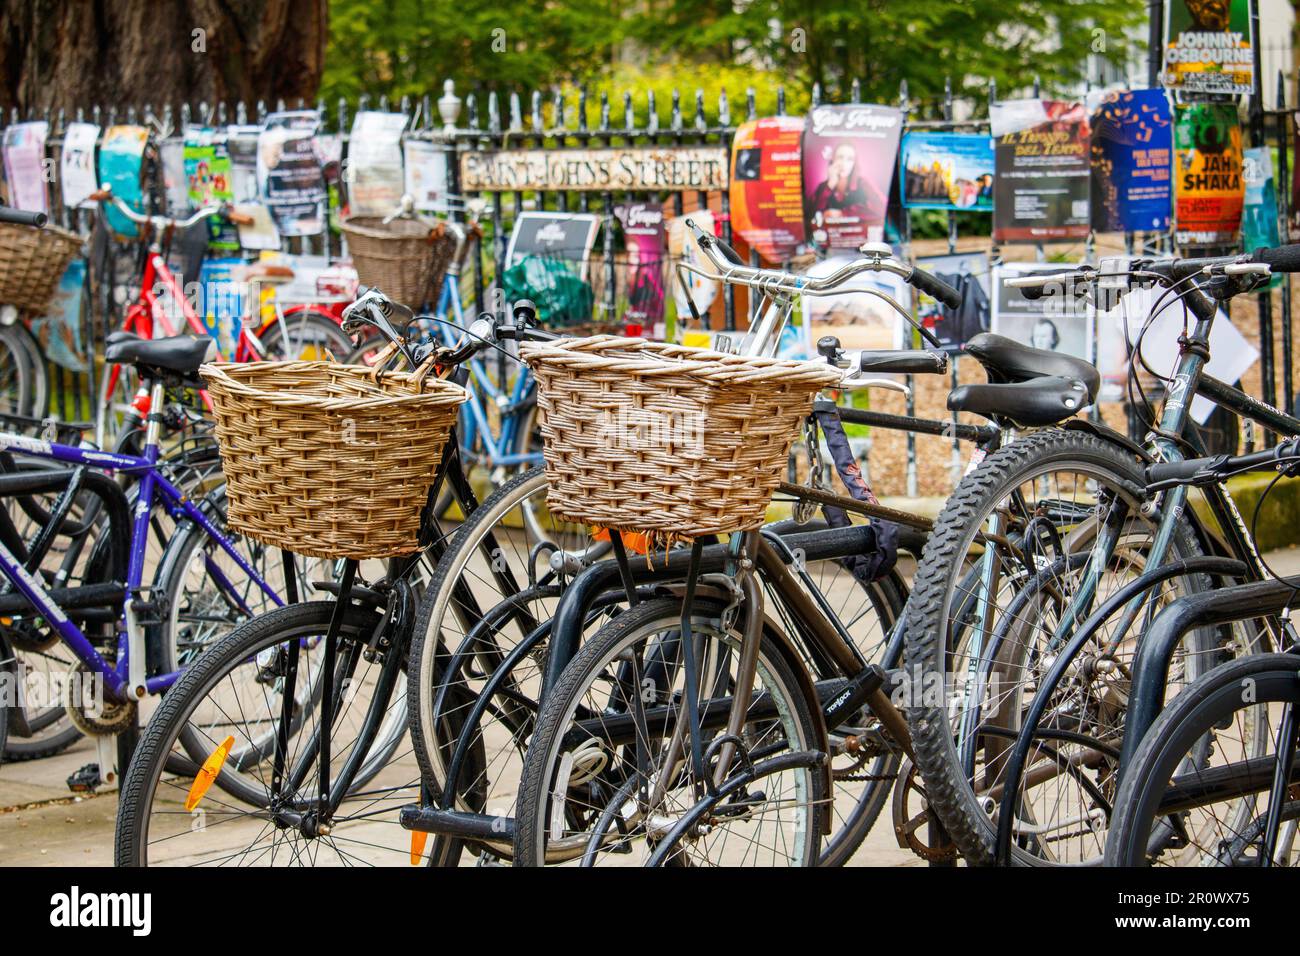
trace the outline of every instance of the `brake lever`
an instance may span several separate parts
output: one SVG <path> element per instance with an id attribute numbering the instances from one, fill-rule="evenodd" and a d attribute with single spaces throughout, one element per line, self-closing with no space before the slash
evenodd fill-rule
<path id="1" fill-rule="evenodd" d="M 910 397 L 911 389 L 905 385 L 892 379 L 882 378 L 857 378 L 852 375 L 848 375 L 836 387 L 845 390 L 853 390 L 861 388 L 880 388 L 897 392 Z"/>

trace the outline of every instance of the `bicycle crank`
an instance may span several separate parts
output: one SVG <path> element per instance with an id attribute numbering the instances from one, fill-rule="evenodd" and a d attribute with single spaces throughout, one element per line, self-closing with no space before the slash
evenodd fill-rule
<path id="1" fill-rule="evenodd" d="M 928 807 L 928 800 L 917 769 L 909 758 L 903 758 L 893 792 L 892 813 L 895 834 L 900 847 L 910 850 L 920 858 L 933 863 L 953 863 L 957 857 L 957 851 Z M 942 842 L 933 843 L 937 835 Z"/>

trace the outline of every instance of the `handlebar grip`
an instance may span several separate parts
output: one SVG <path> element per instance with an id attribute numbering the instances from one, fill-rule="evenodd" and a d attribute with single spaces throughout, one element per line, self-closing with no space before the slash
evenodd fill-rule
<path id="1" fill-rule="evenodd" d="M 8 207 L 0 207 L 0 222 L 19 225 L 30 226 L 38 228 L 42 227 L 46 224 L 48 217 L 44 212 L 37 212 L 21 210 Z"/>
<path id="2" fill-rule="evenodd" d="M 912 285 L 918 290 L 931 296 L 953 310 L 960 307 L 962 298 L 960 292 L 946 282 L 931 274 L 914 267 L 907 280 Z"/>
<path id="3" fill-rule="evenodd" d="M 1268 265 L 1274 273 L 1293 273 L 1300 272 L 1300 243 L 1270 248 L 1260 248 L 1255 251 L 1251 261 Z"/>
<path id="4" fill-rule="evenodd" d="M 742 266 L 747 265 L 739 254 L 727 243 L 719 237 L 706 235 L 702 241 L 706 241 L 714 245 L 725 259 L 732 264 Z"/>
<path id="5" fill-rule="evenodd" d="M 1209 458 L 1200 458 L 1154 463 L 1146 468 L 1146 480 L 1149 485 L 1166 484 L 1189 484 L 1204 469 L 1212 467 L 1222 459 L 1227 459 L 1226 454 Z"/>

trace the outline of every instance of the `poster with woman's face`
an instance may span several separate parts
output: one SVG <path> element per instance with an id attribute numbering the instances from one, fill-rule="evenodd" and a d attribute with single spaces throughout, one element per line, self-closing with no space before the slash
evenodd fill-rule
<path id="1" fill-rule="evenodd" d="M 810 112 L 803 136 L 803 169 L 804 213 L 807 220 L 807 237 L 821 249 L 856 249 L 864 243 L 882 240 L 890 188 L 896 163 L 902 124 L 902 112 L 888 106 L 852 105 L 818 106 Z"/>
<path id="2" fill-rule="evenodd" d="M 1077 266 L 1069 263 L 1000 263 L 993 270 L 994 305 L 992 323 L 993 332 L 1042 350 L 1062 352 L 1090 362 L 1092 356 L 1090 320 L 1090 310 L 1083 299 L 1067 295 L 1045 295 L 1037 299 L 1027 299 L 1022 290 L 1008 285 L 1009 279 L 1044 272 L 1064 272 Z"/>

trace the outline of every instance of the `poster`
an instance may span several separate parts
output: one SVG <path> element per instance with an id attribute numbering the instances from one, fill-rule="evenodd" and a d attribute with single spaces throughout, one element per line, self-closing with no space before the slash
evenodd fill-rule
<path id="1" fill-rule="evenodd" d="M 44 316 L 32 318 L 30 324 L 32 333 L 40 344 L 41 354 L 54 363 L 73 372 L 84 373 L 88 368 L 83 340 L 83 303 L 86 281 L 86 260 L 78 257 L 73 259 L 61 278 L 48 311 Z"/>
<path id="2" fill-rule="evenodd" d="M 1093 228 L 1099 232 L 1167 232 L 1172 210 L 1172 118 L 1166 94 L 1160 89 L 1107 92 L 1090 99 Z"/>
<path id="3" fill-rule="evenodd" d="M 1172 91 L 1193 96 L 1209 94 L 1250 94 L 1254 92 L 1253 49 L 1254 38 L 1250 15 L 1250 0 L 1165 0 L 1165 10 L 1163 86 Z"/>
<path id="4" fill-rule="evenodd" d="M 100 183 L 108 185 L 116 198 L 120 198 L 137 212 L 143 212 L 143 199 L 141 185 L 141 173 L 143 153 L 148 139 L 148 130 L 141 126 L 117 125 L 108 128 L 100 147 L 98 162 Z M 111 205 L 105 207 L 108 226 L 120 236 L 133 237 L 137 235 L 137 226 Z"/>
<path id="5" fill-rule="evenodd" d="M 957 353 L 972 336 L 989 330 L 991 326 L 991 267 L 987 256 L 983 252 L 953 254 L 916 259 L 916 266 L 937 276 L 961 293 L 960 305 L 954 309 L 923 293 L 917 292 L 917 320 L 928 330 L 934 333 L 945 350 Z"/>
<path id="6" fill-rule="evenodd" d="M 675 264 L 683 262 L 708 272 L 714 271 L 714 267 L 704 257 L 695 242 L 691 230 L 685 225 L 688 219 L 708 235 L 716 235 L 716 223 L 713 215 L 708 209 L 700 209 L 672 219 L 668 224 L 668 241 L 670 261 L 669 281 L 672 289 L 678 322 L 683 324 L 693 320 L 687 294 L 701 316 L 705 317 L 717 297 L 719 282 L 692 273 L 678 270 Z"/>
<path id="7" fill-rule="evenodd" d="M 49 213 L 48 180 L 45 165 L 45 147 L 48 134 L 48 123 L 44 121 L 33 121 L 14 124 L 5 128 L 0 146 L 2 150 L 5 179 L 7 184 L 9 205 L 19 209 L 36 212 Z"/>
<path id="8" fill-rule="evenodd" d="M 778 264 L 788 260 L 805 238 L 800 144 L 805 124 L 803 117 L 777 116 L 748 121 L 737 129 L 733 141 L 730 200 L 733 234 L 739 236 L 769 264 Z"/>
<path id="9" fill-rule="evenodd" d="M 321 158 L 317 151 L 316 136 L 320 123 L 319 113 L 310 110 L 273 113 L 268 115 L 258 140 L 257 175 L 260 197 L 269 208 L 281 236 L 318 235 L 324 229 L 326 192 Z"/>
<path id="10" fill-rule="evenodd" d="M 622 229 L 626 251 L 626 306 L 624 319 L 627 335 L 640 336 L 655 328 L 664 318 L 665 294 L 666 232 L 663 208 L 659 202 L 634 202 L 614 206 L 614 213 Z"/>
<path id="11" fill-rule="evenodd" d="M 995 139 L 995 165 L 993 234 L 996 242 L 1029 242 L 1086 237 L 1090 230 L 1090 165 L 1089 126 L 1085 107 L 1079 103 L 1032 99 L 993 104 L 990 109 L 991 130 Z"/>
<path id="12" fill-rule="evenodd" d="M 257 145 L 262 127 L 256 125 L 229 125 L 226 130 L 225 144 L 230 161 L 230 191 L 234 202 L 249 202 L 258 200 L 257 165 Z"/>
<path id="13" fill-rule="evenodd" d="M 909 208 L 982 211 L 991 212 L 993 208 L 994 158 L 993 140 L 990 136 L 972 134 L 919 132 L 906 134 L 902 140 L 900 189 L 904 206 Z"/>
<path id="14" fill-rule="evenodd" d="M 856 249 L 864 243 L 882 241 L 889 194 L 895 168 L 902 124 L 902 112 L 891 107 L 871 105 L 837 105 L 812 108 L 802 139 L 804 203 L 808 237 L 821 249 Z"/>
<path id="15" fill-rule="evenodd" d="M 360 111 L 355 116 L 350 137 L 345 180 L 348 186 L 350 214 L 354 216 L 387 216 L 399 206 L 404 188 L 401 140 L 407 119 L 406 114 L 372 111 Z"/>
<path id="16" fill-rule="evenodd" d="M 1175 208 L 1177 241 L 1180 245 L 1209 246 L 1237 244 L 1245 195 L 1242 174 L 1242 138 L 1235 104 L 1191 104 L 1177 108 L 1175 127 Z"/>
<path id="17" fill-rule="evenodd" d="M 171 215 L 180 216 L 187 214 L 189 207 L 188 184 L 187 171 L 185 167 L 184 142 L 177 138 L 168 138 L 161 143 L 159 150 L 166 208 Z"/>
<path id="18" fill-rule="evenodd" d="M 867 292 L 848 292 L 829 296 L 808 296 L 803 299 L 803 309 L 810 325 L 809 338 L 814 342 L 827 335 L 837 336 L 843 349 L 894 349 L 904 347 L 904 320 L 897 310 L 878 295 Z M 911 314 L 911 289 L 899 276 L 882 272 L 866 272 L 854 277 L 851 284 L 856 289 L 871 289 L 890 297 Z M 809 268 L 806 273 L 809 278 L 825 278 L 856 259 L 851 256 L 839 256 L 821 260 Z"/>
<path id="19" fill-rule="evenodd" d="M 1267 147 L 1246 149 L 1243 153 L 1243 173 L 1244 193 L 1242 226 L 1243 248 L 1249 252 L 1262 247 L 1274 247 L 1280 245 L 1276 188 L 1272 163 L 1272 149 Z M 1273 277 L 1272 284 L 1277 285 L 1282 278 L 1278 275 Z"/>
<path id="20" fill-rule="evenodd" d="M 65 132 L 63 151 L 60 160 L 63 204 L 69 208 L 89 207 L 97 204 L 87 200 L 89 195 L 98 189 L 95 168 L 95 151 L 100 129 L 96 124 L 74 122 L 69 124 Z"/>
<path id="21" fill-rule="evenodd" d="M 1023 290 L 1007 285 L 1008 279 L 1040 272 L 1060 272 L 1076 267 L 1071 263 L 1000 263 L 993 268 L 994 300 L 991 331 L 1039 349 L 1062 352 L 1088 361 L 1092 360 L 1091 333 L 1089 326 L 1089 308 L 1084 299 L 1063 295 L 1046 295 L 1036 299 L 1025 298 Z"/>
<path id="22" fill-rule="evenodd" d="M 408 140 L 404 145 L 405 175 L 405 193 L 413 197 L 416 211 L 443 210 L 447 208 L 448 179 L 448 151 L 442 145 L 420 140 Z"/>
<path id="23" fill-rule="evenodd" d="M 184 129 L 183 166 L 189 207 L 196 210 L 210 205 L 227 203 L 233 199 L 232 184 L 232 165 L 224 132 L 200 125 L 190 125 Z M 206 220 L 210 244 L 215 249 L 233 251 L 240 249 L 239 232 L 219 215 Z"/>
<path id="24" fill-rule="evenodd" d="M 600 217 L 594 214 L 586 214 L 532 211 L 521 213 L 516 220 L 507 249 L 506 262 L 507 268 L 515 265 L 525 257 L 531 255 L 560 260 L 573 264 L 579 277 L 586 281 L 591 251 L 600 222 Z"/>

